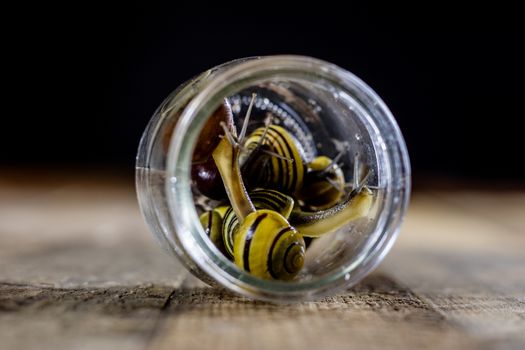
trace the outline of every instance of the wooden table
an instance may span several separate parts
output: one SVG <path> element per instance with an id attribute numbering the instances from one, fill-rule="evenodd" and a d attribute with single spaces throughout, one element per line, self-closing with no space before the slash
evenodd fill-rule
<path id="1" fill-rule="evenodd" d="M 525 192 L 436 191 L 415 193 L 400 237 L 388 257 L 375 272 L 355 287 L 341 294 L 318 301 L 284 306 L 252 301 L 207 287 L 195 279 L 156 246 L 138 211 L 132 181 L 128 179 L 63 177 L 58 179 L 50 175 L 23 177 L 3 174 L 0 178 L 0 349 L 11 349 L 283 349 L 525 349 Z"/>

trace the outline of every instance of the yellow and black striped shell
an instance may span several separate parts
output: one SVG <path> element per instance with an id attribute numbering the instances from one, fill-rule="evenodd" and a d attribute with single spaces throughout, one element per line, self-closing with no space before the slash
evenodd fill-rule
<path id="1" fill-rule="evenodd" d="M 287 219 L 292 211 L 294 204 L 294 200 L 289 196 L 283 194 L 275 190 L 260 189 L 250 192 L 249 196 L 253 204 L 256 209 L 267 209 L 275 211 L 279 213 Z M 230 257 L 233 257 L 234 253 L 234 237 L 238 230 L 239 221 L 232 207 L 229 207 L 223 216 L 222 233 L 222 241 L 224 242 L 225 250 Z"/>
<path id="2" fill-rule="evenodd" d="M 231 207 L 225 212 L 224 218 L 221 229 L 221 234 L 227 256 L 233 257 L 233 246 L 234 238 L 238 230 L 239 225 L 239 221 L 232 207 Z"/>
<path id="3" fill-rule="evenodd" d="M 293 198 L 287 195 L 275 190 L 267 189 L 257 189 L 249 193 L 249 196 L 256 209 L 268 209 L 273 210 L 278 212 L 286 218 L 288 218 L 294 206 L 294 202 Z"/>
<path id="4" fill-rule="evenodd" d="M 298 191 L 302 186 L 305 171 L 302 148 L 298 142 L 290 133 L 280 126 L 275 125 L 271 125 L 266 129 L 263 127 L 254 130 L 246 139 L 243 147 L 251 152 L 243 164 L 243 176 L 252 188 L 257 187 L 270 188 L 278 190 L 285 193 L 292 194 Z M 273 156 L 269 153 L 278 154 L 280 157 Z"/>
<path id="5" fill-rule="evenodd" d="M 303 186 L 298 193 L 298 198 L 304 203 L 303 208 L 313 211 L 327 209 L 337 204 L 342 198 L 345 192 L 345 178 L 342 169 L 336 164 L 332 164 L 332 160 L 325 156 L 317 156 L 313 161 L 308 164 L 308 170 L 304 178 Z"/>
<path id="6" fill-rule="evenodd" d="M 302 237 L 288 222 L 283 216 L 273 210 L 262 209 L 251 213 L 247 216 L 240 226 L 234 240 L 234 260 L 237 266 L 257 277 L 268 279 L 290 280 L 294 278 L 303 267 L 305 256 L 305 243 Z"/>
<path id="7" fill-rule="evenodd" d="M 206 234 L 218 249 L 224 254 L 226 254 L 225 246 L 224 245 L 222 235 L 222 230 L 224 210 L 225 207 L 219 207 L 219 208 L 203 213 L 199 218 L 202 226 L 204 229 Z"/>

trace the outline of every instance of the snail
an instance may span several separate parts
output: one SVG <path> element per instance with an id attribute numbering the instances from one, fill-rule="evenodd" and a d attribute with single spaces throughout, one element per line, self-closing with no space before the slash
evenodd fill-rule
<path id="1" fill-rule="evenodd" d="M 193 153 L 191 171 L 193 183 L 200 193 L 210 198 L 219 200 L 224 198 L 226 194 L 217 168 L 213 159 L 210 155 L 216 147 L 220 141 L 218 134 L 221 129 L 221 123 L 224 123 L 230 131 L 234 132 L 233 119 L 231 107 L 228 101 L 224 99 L 223 103 L 215 110 L 213 114 L 209 117 L 199 135 L 197 143 Z"/>
<path id="2" fill-rule="evenodd" d="M 364 178 L 359 182 L 354 184 L 354 188 L 348 195 L 344 201 L 330 208 L 324 210 L 313 212 L 306 212 L 298 210 L 292 212 L 289 219 L 290 221 L 303 236 L 314 238 L 332 232 L 357 219 L 367 216 L 372 207 L 373 201 L 373 193 L 366 185 L 370 172 L 368 172 Z M 357 179 L 356 172 L 353 179 Z"/>
<path id="3" fill-rule="evenodd" d="M 293 208 L 294 204 L 294 199 L 275 190 L 258 189 L 249 193 L 249 196 L 253 204 L 256 209 L 267 209 L 275 211 L 281 214 L 286 219 L 288 218 Z M 228 207 L 228 208 L 223 216 L 221 231 L 222 237 L 226 251 L 230 257 L 234 257 L 234 237 L 238 231 L 239 221 L 232 207 Z"/>
<path id="4" fill-rule="evenodd" d="M 305 253 L 305 244 L 302 237 L 281 214 L 273 210 L 264 209 L 256 210 L 246 190 L 241 174 L 239 159 L 240 147 L 238 141 L 243 139 L 255 95 L 253 95 L 251 100 L 242 130 L 237 141 L 224 123 L 222 124 L 225 134 L 211 155 L 215 161 L 234 212 L 240 222 L 237 232 L 234 236 L 233 254 L 235 264 L 256 277 L 268 279 L 281 279 L 288 280 L 294 278 L 301 269 L 304 263 Z"/>
<path id="5" fill-rule="evenodd" d="M 297 192 L 303 186 L 303 178 L 305 171 L 303 151 L 302 147 L 296 139 L 285 129 L 277 125 L 270 125 L 267 123 L 266 127 L 261 127 L 253 131 L 246 139 L 243 145 L 244 150 L 249 151 L 249 155 L 242 162 L 243 175 L 248 179 L 248 184 L 252 187 L 256 187 L 272 188 L 283 192 L 292 194 Z"/>
<path id="6" fill-rule="evenodd" d="M 339 160 L 349 147 L 347 146 L 343 150 L 336 155 L 333 159 L 323 155 L 315 158 L 307 165 L 308 170 L 305 175 L 303 186 L 298 193 L 298 199 L 304 203 L 303 207 L 308 210 L 314 211 L 327 209 L 333 206 L 339 202 L 345 192 L 345 179 L 344 174 L 338 163 Z"/>
<path id="7" fill-rule="evenodd" d="M 219 210 L 213 209 L 202 214 L 199 219 L 200 219 L 201 224 L 204 229 L 206 234 L 218 249 L 224 254 L 226 254 L 226 250 L 223 241 L 222 232 L 223 218 L 224 214 Z"/>
<path id="8" fill-rule="evenodd" d="M 234 256 L 236 264 L 256 276 L 264 278 L 281 279 L 288 280 L 293 278 L 303 267 L 305 256 L 305 244 L 301 235 L 288 222 L 283 216 L 272 210 L 262 209 L 251 213 L 243 220 L 234 241 Z"/>

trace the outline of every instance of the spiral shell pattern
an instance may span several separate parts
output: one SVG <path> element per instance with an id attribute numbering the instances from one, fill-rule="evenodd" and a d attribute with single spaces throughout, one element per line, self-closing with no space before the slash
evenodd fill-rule
<path id="1" fill-rule="evenodd" d="M 242 167 L 246 174 L 245 178 L 249 179 L 251 187 L 262 187 L 275 189 L 287 193 L 296 193 L 302 186 L 305 171 L 302 148 L 298 142 L 290 133 L 280 126 L 274 125 L 270 125 L 266 130 L 262 127 L 255 130 L 248 136 L 244 144 L 245 148 L 255 153 L 254 156 L 248 157 L 247 163 Z M 271 156 L 269 152 L 279 155 L 281 157 Z M 264 150 L 270 151 L 265 155 Z"/>
<path id="2" fill-rule="evenodd" d="M 266 279 L 274 279 L 289 280 L 294 278 L 304 265 L 305 253 L 305 243 L 302 237 L 287 221 L 283 216 L 273 210 L 261 209 L 248 215 L 240 226 L 234 241 L 234 260 L 236 265 L 255 276 Z"/>

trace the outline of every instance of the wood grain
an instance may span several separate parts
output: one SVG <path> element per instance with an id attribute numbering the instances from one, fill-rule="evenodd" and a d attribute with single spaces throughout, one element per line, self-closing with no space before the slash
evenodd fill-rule
<path id="1" fill-rule="evenodd" d="M 378 269 L 355 287 L 337 295 L 316 302 L 281 305 L 257 302 L 206 286 L 191 276 L 175 261 L 156 246 L 139 214 L 131 180 L 115 178 L 68 178 L 42 181 L 29 177 L 20 182 L 4 176 L 0 180 L 0 349 L 93 349 L 264 349 L 269 348 L 304 349 L 524 349 L 525 343 L 525 192 L 428 191 L 415 194 L 402 232 L 392 251 Z"/>

